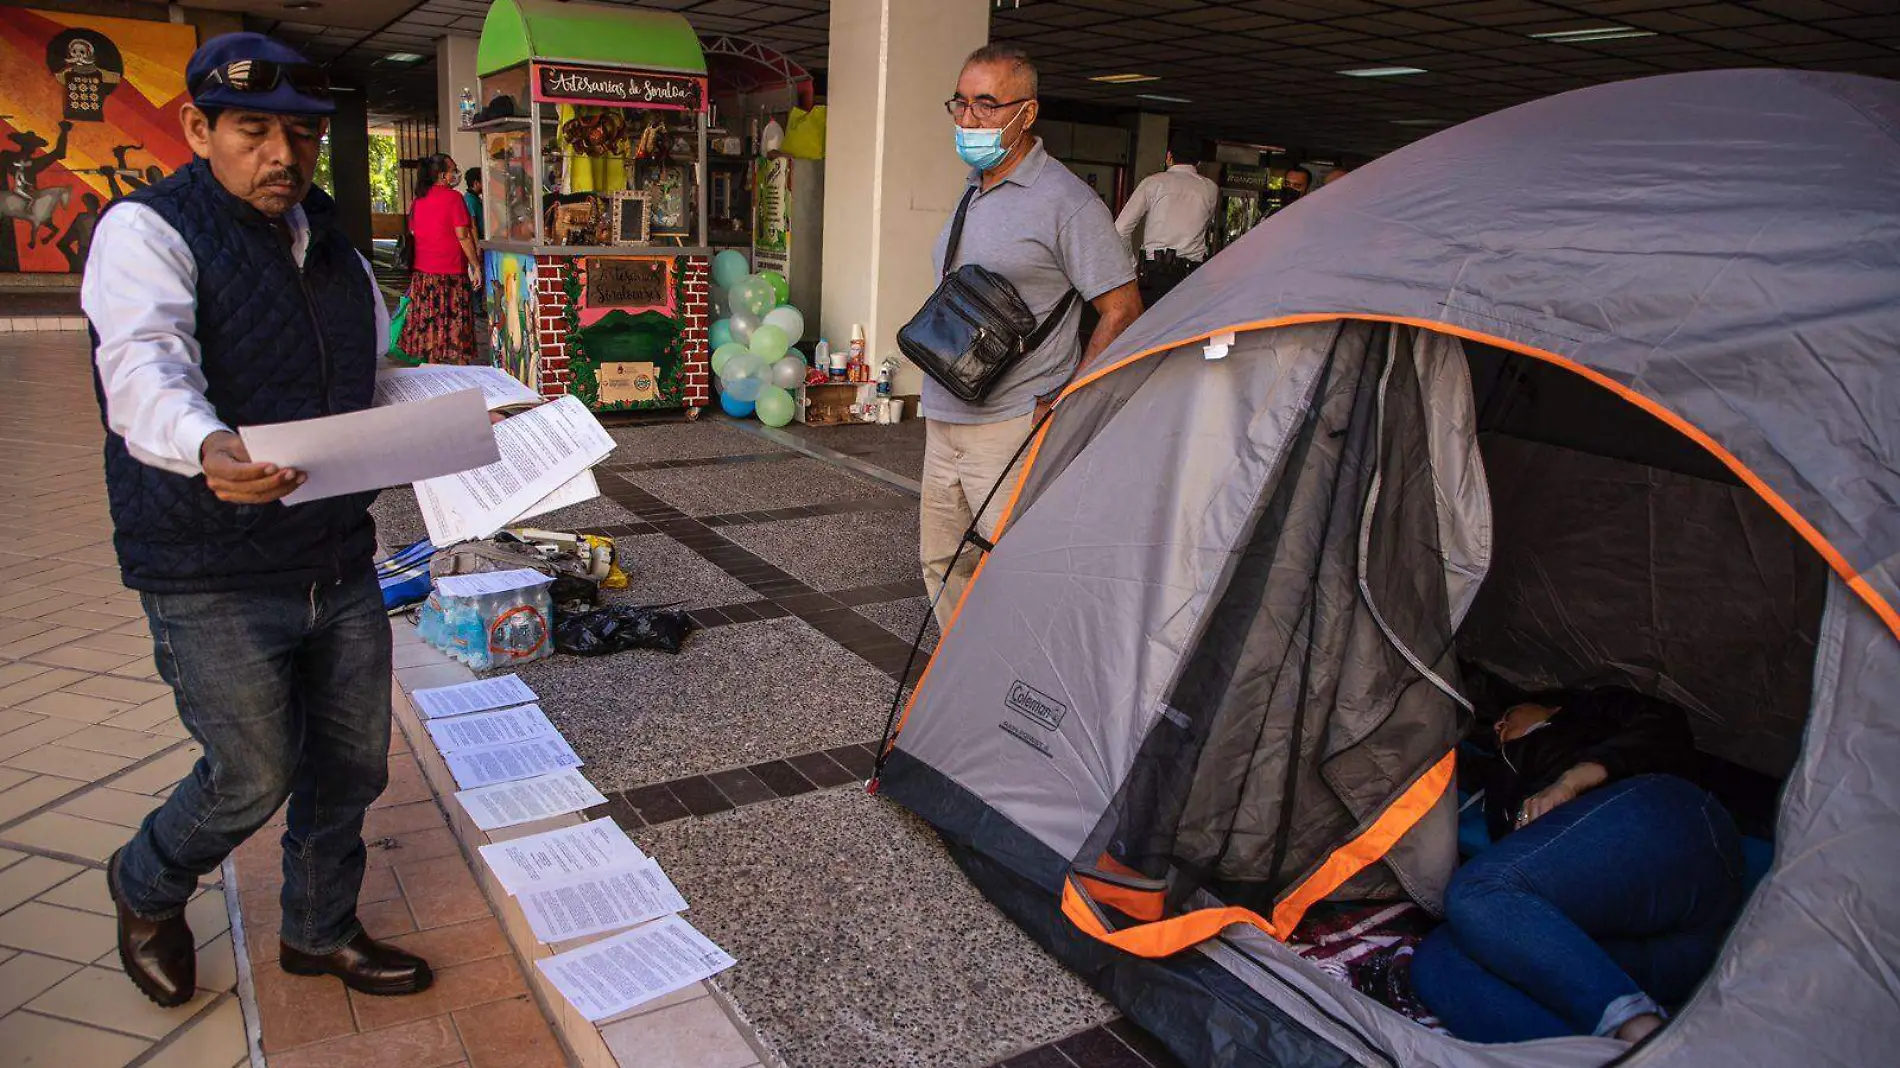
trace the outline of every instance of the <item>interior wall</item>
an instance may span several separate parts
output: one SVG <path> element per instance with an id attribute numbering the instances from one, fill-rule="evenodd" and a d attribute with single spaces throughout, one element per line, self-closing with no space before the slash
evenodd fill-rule
<path id="1" fill-rule="evenodd" d="M 1775 777 L 1793 766 L 1808 711 L 1816 640 L 1825 590 L 1826 566 L 1778 515 L 1748 489 L 1635 462 L 1493 432 L 1480 438 L 1493 507 L 1493 563 L 1459 638 L 1460 654 L 1525 689 L 1621 683 L 1688 708 L 1701 749 Z M 1649 417 L 1629 410 L 1622 422 Z"/>

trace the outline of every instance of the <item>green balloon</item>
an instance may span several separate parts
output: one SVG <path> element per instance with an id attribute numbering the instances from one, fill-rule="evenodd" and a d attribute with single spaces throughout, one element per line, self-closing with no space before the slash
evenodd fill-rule
<path id="1" fill-rule="evenodd" d="M 772 427 L 782 427 L 791 421 L 795 415 L 796 403 L 790 392 L 777 386 L 769 385 L 761 390 L 756 400 L 756 413 L 761 422 Z"/>
<path id="2" fill-rule="evenodd" d="M 788 303 L 789 299 L 789 282 L 781 272 L 769 270 L 758 273 L 758 277 L 762 278 L 770 284 L 775 295 L 775 305 Z"/>
<path id="3" fill-rule="evenodd" d="M 766 360 L 768 364 L 784 356 L 790 345 L 791 340 L 781 327 L 771 324 L 763 324 L 754 331 L 750 340 L 750 351 Z"/>
<path id="4" fill-rule="evenodd" d="M 747 346 L 736 342 L 730 342 L 716 348 L 712 354 L 710 362 L 712 371 L 716 376 L 722 372 L 728 360 L 735 356 L 748 352 Z"/>

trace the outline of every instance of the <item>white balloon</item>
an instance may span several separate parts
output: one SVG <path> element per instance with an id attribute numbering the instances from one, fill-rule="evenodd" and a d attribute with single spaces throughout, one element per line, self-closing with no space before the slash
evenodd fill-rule
<path id="1" fill-rule="evenodd" d="M 803 358 L 794 354 L 788 354 L 772 364 L 768 371 L 768 379 L 772 385 L 788 390 L 794 390 L 805 381 L 807 366 Z"/>
<path id="2" fill-rule="evenodd" d="M 779 306 L 767 312 L 763 318 L 763 323 L 779 326 L 795 342 L 803 336 L 805 323 L 802 314 L 794 307 L 788 304 Z"/>
<path id="3" fill-rule="evenodd" d="M 734 341 L 748 345 L 753 333 L 761 324 L 760 318 L 744 314 L 734 314 L 728 320 L 731 333 Z"/>

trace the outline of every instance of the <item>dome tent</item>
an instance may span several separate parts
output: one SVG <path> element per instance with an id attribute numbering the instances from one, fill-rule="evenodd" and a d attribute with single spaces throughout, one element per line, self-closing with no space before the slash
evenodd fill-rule
<path id="1" fill-rule="evenodd" d="M 1762 70 L 1664 76 L 1572 92 L 1475 120 L 1400 150 L 1291 207 L 1198 271 L 1083 372 L 1036 436 L 998 537 L 914 696 L 882 767 L 882 791 L 936 824 L 985 893 L 1192 1065 L 1587 1065 L 1621 1056 L 1623 1044 L 1592 1036 L 1488 1047 L 1433 1034 L 1327 978 L 1282 945 L 1309 908 L 1326 899 L 1409 897 L 1432 909 L 1457 861 L 1454 749 L 1468 717 L 1461 658 L 1523 681 L 1586 682 L 1566 674 L 1593 662 L 1691 709 L 1702 748 L 1786 778 L 1774 824 L 1775 858 L 1700 992 L 1629 1064 L 1871 1064 L 1899 1044 L 1900 786 L 1882 773 L 1900 765 L 1900 565 L 1900 84 L 1860 77 Z M 1589 528 L 1569 540 L 1524 518 L 1560 506 Z"/>

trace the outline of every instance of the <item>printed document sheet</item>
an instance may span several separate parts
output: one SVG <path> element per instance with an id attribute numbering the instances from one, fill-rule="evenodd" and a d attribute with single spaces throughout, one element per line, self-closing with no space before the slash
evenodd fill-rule
<path id="1" fill-rule="evenodd" d="M 438 750 L 446 754 L 457 750 L 488 747 L 536 738 L 558 736 L 559 732 L 537 704 L 496 711 L 485 712 L 428 721 L 425 725 Z"/>
<path id="2" fill-rule="evenodd" d="M 469 389 L 480 390 L 487 410 L 519 405 L 539 405 L 543 400 L 536 392 L 499 368 L 478 366 L 430 365 L 410 368 L 388 368 L 378 373 L 375 386 L 374 405 L 381 406 L 412 402 Z"/>
<path id="3" fill-rule="evenodd" d="M 674 914 L 574 950 L 538 960 L 537 966 L 588 1021 L 597 1021 L 682 988 L 732 966 L 736 960 L 678 916 Z"/>
<path id="4" fill-rule="evenodd" d="M 517 675 L 510 674 L 468 683 L 416 690 L 411 696 L 423 719 L 433 719 L 535 702 L 537 696 Z"/>
<path id="5" fill-rule="evenodd" d="M 648 859 L 630 869 L 516 895 L 529 924 L 539 941 L 551 944 L 620 929 L 686 910 L 687 904 L 656 861 Z"/>
<path id="6" fill-rule="evenodd" d="M 444 754 L 444 758 L 459 787 L 465 790 L 537 776 L 566 768 L 580 767 L 583 762 L 562 737 L 555 735 L 499 745 L 455 750 Z"/>
<path id="7" fill-rule="evenodd" d="M 488 787 L 457 791 L 456 798 L 481 830 L 494 830 L 578 811 L 604 804 L 608 801 L 576 770 L 567 769 L 554 773 Z"/>
<path id="8" fill-rule="evenodd" d="M 439 546 L 487 537 L 530 513 L 539 514 L 541 503 L 552 495 L 563 494 L 561 503 L 577 503 L 567 484 L 607 457 L 615 447 L 612 439 L 578 398 L 569 396 L 516 415 L 493 427 L 500 460 L 484 466 L 418 482 L 415 488 L 431 541 Z"/>
<path id="9" fill-rule="evenodd" d="M 479 851 L 500 883 L 511 895 L 633 869 L 647 858 L 611 818 L 601 818 L 585 823 L 482 846 Z"/>
<path id="10" fill-rule="evenodd" d="M 239 434 L 253 461 L 271 463 L 305 472 L 307 481 L 282 499 L 289 505 L 431 479 L 458 478 L 495 467 L 507 454 L 478 391 L 465 390 L 415 402 L 332 416 L 240 428 Z M 544 488 L 534 499 L 547 495 Z"/>

